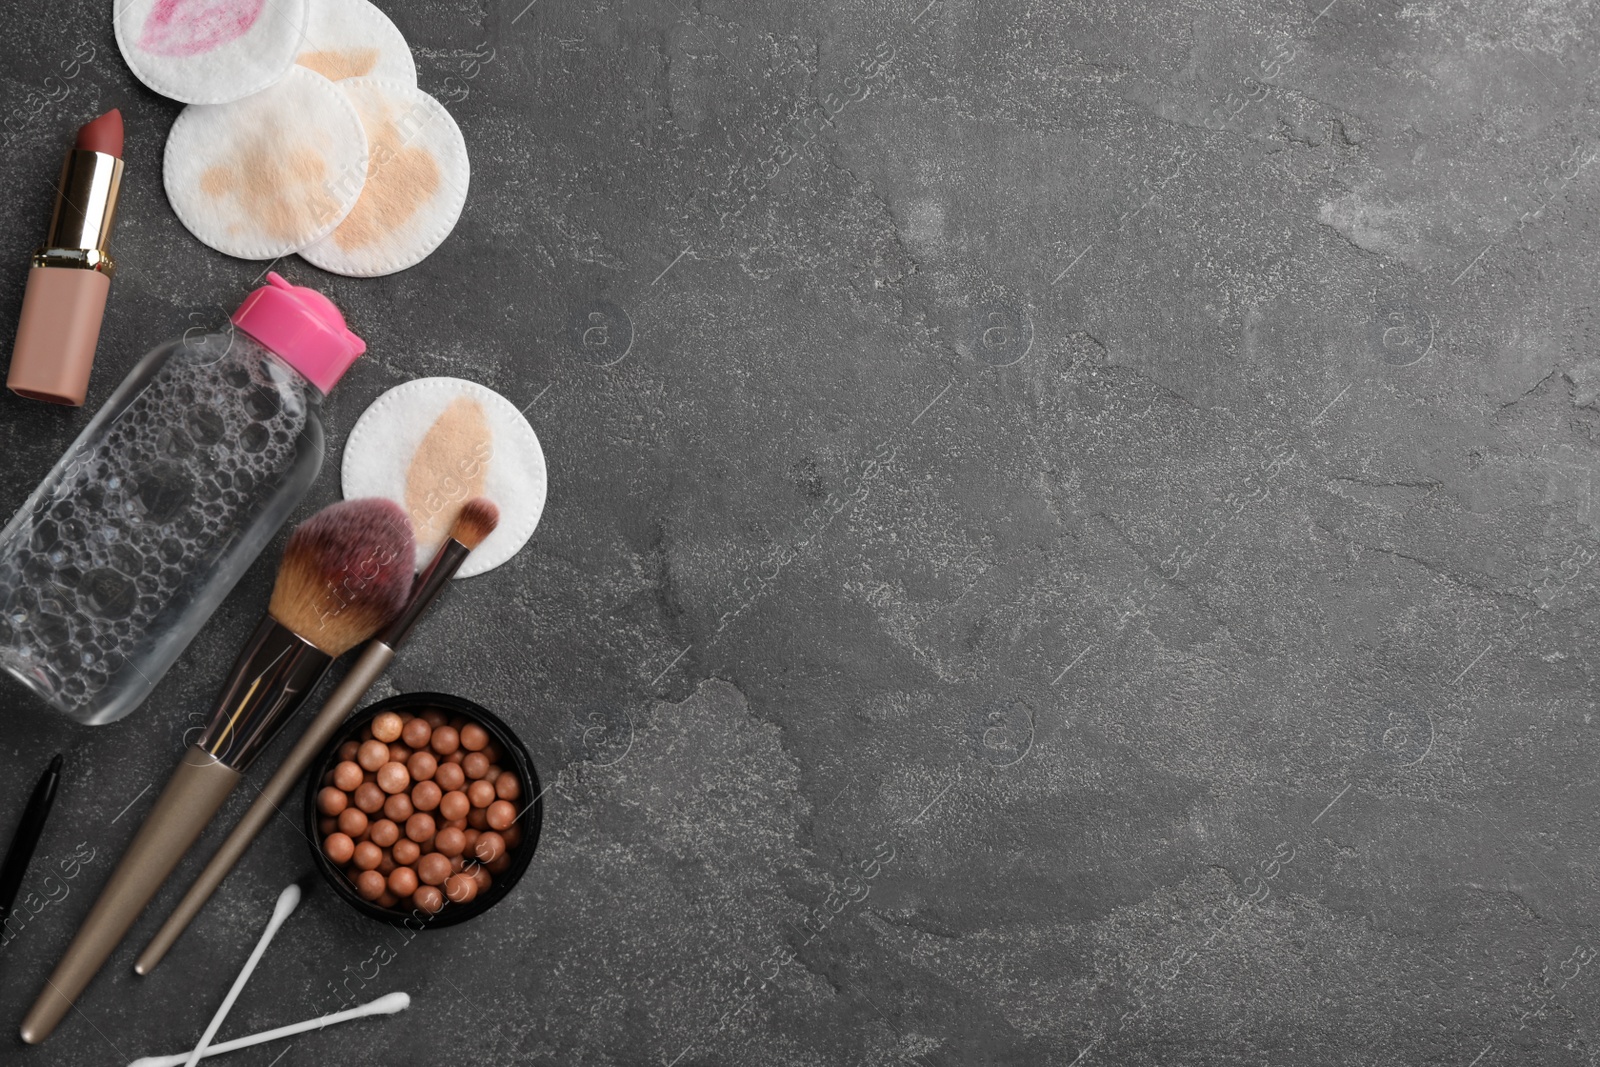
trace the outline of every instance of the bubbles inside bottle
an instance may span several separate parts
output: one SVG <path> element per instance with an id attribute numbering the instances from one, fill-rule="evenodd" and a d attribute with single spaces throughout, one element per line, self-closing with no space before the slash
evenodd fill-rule
<path id="1" fill-rule="evenodd" d="M 57 469 L 0 534 L 0 664 L 26 678 L 68 712 L 87 705 L 124 670 L 136 669 L 145 645 L 201 591 L 213 563 L 262 508 L 306 446 L 307 401 L 302 381 L 276 367 L 273 357 L 247 337 L 210 335 L 166 360 L 120 414 L 91 439 L 76 443 Z"/>

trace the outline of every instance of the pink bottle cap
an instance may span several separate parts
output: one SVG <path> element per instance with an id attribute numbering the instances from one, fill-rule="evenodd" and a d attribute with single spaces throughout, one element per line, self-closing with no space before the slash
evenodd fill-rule
<path id="1" fill-rule="evenodd" d="M 268 285 L 254 290 L 231 317 L 235 326 L 292 365 L 325 395 L 367 348 L 362 340 L 347 328 L 343 316 L 329 298 L 310 288 L 293 285 L 275 272 L 268 272 Z"/>

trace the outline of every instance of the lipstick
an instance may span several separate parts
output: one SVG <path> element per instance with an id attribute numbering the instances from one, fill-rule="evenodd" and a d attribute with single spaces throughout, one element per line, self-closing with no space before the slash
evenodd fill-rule
<path id="1" fill-rule="evenodd" d="M 84 402 L 114 265 L 108 250 L 122 174 L 123 124 L 119 110 L 114 109 L 84 125 L 62 164 L 51 221 L 44 243 L 33 254 L 6 386 L 19 396 L 76 407 Z"/>

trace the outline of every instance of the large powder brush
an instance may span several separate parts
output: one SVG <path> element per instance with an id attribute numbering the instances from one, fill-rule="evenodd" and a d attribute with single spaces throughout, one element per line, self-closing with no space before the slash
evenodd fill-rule
<path id="1" fill-rule="evenodd" d="M 316 686 L 333 660 L 386 626 L 403 608 L 409 591 L 411 561 L 402 553 L 414 550 L 411 523 L 398 506 L 383 498 L 342 501 L 322 510 L 293 531 L 285 550 L 267 613 L 237 661 L 207 729 L 196 747 L 237 771 L 243 771 L 269 742 L 290 714 Z"/>
<path id="2" fill-rule="evenodd" d="M 411 523 L 399 506 L 383 498 L 349 500 L 326 507 L 294 531 L 287 545 L 269 605 L 268 615 L 326 654 L 335 658 L 372 636 L 403 609 L 411 590 L 411 559 L 402 554 L 414 550 Z"/>
<path id="3" fill-rule="evenodd" d="M 326 507 L 295 530 L 286 547 L 267 612 L 225 681 L 203 737 L 188 749 L 21 1026 L 23 1041 L 36 1044 L 52 1032 L 193 842 L 206 827 L 250 765 L 319 682 L 335 658 L 393 622 L 403 612 L 411 587 L 414 546 L 411 523 L 397 505 L 383 499 L 356 499 Z"/>

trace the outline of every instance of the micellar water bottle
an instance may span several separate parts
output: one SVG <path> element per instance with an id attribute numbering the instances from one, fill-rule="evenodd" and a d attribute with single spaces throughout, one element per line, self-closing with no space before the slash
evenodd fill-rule
<path id="1" fill-rule="evenodd" d="M 61 712 L 88 725 L 112 722 L 132 712 L 161 678 L 310 488 L 324 457 L 321 398 L 366 348 L 327 297 L 272 274 L 232 315 L 232 330 L 186 336 L 156 348 L 143 358 L 0 534 L 0 665 Z"/>

